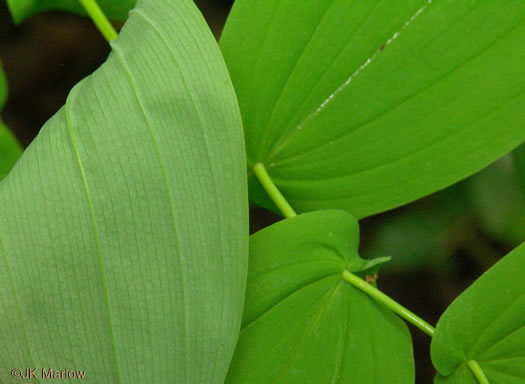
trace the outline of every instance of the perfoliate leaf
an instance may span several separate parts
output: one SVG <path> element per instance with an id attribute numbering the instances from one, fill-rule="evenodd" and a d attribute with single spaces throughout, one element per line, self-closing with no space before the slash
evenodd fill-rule
<path id="1" fill-rule="evenodd" d="M 83 15 L 87 14 L 79 0 L 7 0 L 8 7 L 15 23 L 19 23 L 31 16 L 38 13 L 51 10 L 61 10 Z M 107 17 L 113 20 L 122 21 L 127 19 L 129 11 L 134 8 L 137 0 L 96 0 L 98 4 L 104 12 Z"/>
<path id="2" fill-rule="evenodd" d="M 251 236 L 248 285 L 241 336 L 226 380 L 227 384 L 313 383 L 318 384 L 341 383 L 371 383 L 408 384 L 414 382 L 414 367 L 410 335 L 403 321 L 369 297 L 344 281 L 342 275 L 345 269 L 354 272 L 361 271 L 366 262 L 357 255 L 359 232 L 357 220 L 344 211 L 317 211 L 280 222 Z"/>
<path id="3" fill-rule="evenodd" d="M 277 186 L 294 208 L 301 212 L 329 208 L 345 209 L 360 218 L 404 204 L 447 186 L 479 170 L 522 143 L 525 137 L 525 50 L 516 49 L 525 43 L 525 3 L 520 0 L 473 1 L 469 0 L 371 0 L 312 0 L 307 3 L 295 0 L 237 0 L 224 31 L 221 44 L 238 96 L 244 120 L 249 166 L 262 162 Z M 262 188 L 251 176 L 251 200 L 270 208 Z"/>
<path id="4" fill-rule="evenodd" d="M 22 153 L 21 147 L 15 137 L 5 125 L 0 118 L 0 180 L 4 178 L 8 173 Z M 0 112 L 1 112 L 5 104 L 7 96 L 7 80 L 0 64 Z"/>
<path id="5" fill-rule="evenodd" d="M 432 360 L 438 372 L 436 383 L 479 384 L 467 364 L 471 361 L 475 361 L 488 380 L 489 384 L 516 384 L 525 382 L 525 284 L 523 284 L 523 273 L 525 269 L 525 245 L 522 245 L 505 257 L 481 277 L 452 303 L 439 320 L 432 342 L 431 349 Z"/>
<path id="6" fill-rule="evenodd" d="M 0 382 L 11 382 L 11 369 L 29 367 L 86 370 L 84 383 L 170 383 L 223 383 L 237 339 L 241 320 L 247 270 L 248 222 L 245 160 L 240 113 L 217 43 L 191 0 L 141 0 L 112 47 L 113 51 L 105 65 L 73 89 L 65 105 L 43 128 L 12 171 L 0 184 Z"/>

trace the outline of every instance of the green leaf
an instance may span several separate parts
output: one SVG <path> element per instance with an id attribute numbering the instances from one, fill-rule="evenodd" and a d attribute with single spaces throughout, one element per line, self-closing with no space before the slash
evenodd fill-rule
<path id="1" fill-rule="evenodd" d="M 439 320 L 432 342 L 431 349 L 432 360 L 439 374 L 435 382 L 442 383 L 478 383 L 467 366 L 467 361 L 475 361 L 491 384 L 506 383 L 504 384 L 523 383 L 525 379 L 525 288 L 523 282 L 523 272 L 525 268 L 525 245 L 522 245 L 505 257 L 481 277 L 452 303 Z"/>
<path id="2" fill-rule="evenodd" d="M 7 4 L 15 23 L 20 23 L 32 15 L 42 12 L 53 10 L 59 10 L 66 11 L 82 15 L 87 15 L 79 0 L 7 0 Z M 97 0 L 97 2 L 109 19 L 123 21 L 127 19 L 129 11 L 135 7 L 137 0 Z"/>
<path id="3" fill-rule="evenodd" d="M 405 1 L 311 0 L 307 6 L 296 0 L 237 0 L 224 31 L 221 44 L 239 100 L 244 120 L 249 166 L 262 162 L 277 186 L 293 207 L 300 212 L 328 208 L 345 209 L 360 218 L 404 204 L 447 186 L 474 173 L 519 145 L 525 138 L 525 51 L 515 48 L 524 44 L 525 26 L 525 3 L 520 0 L 473 1 L 469 0 L 411 0 Z M 261 187 L 251 176 L 251 199 L 260 204 L 270 207 Z"/>
<path id="4" fill-rule="evenodd" d="M 357 220 L 344 211 L 318 211 L 282 221 L 251 236 L 248 285 L 241 335 L 226 382 L 230 384 L 253 383 L 314 383 L 318 384 L 333 383 L 414 383 L 414 367 L 410 335 L 405 324 L 390 311 L 357 289 L 342 280 L 342 274 L 345 268 L 353 272 L 360 271 L 365 263 L 357 254 L 359 231 Z"/>
<path id="5" fill-rule="evenodd" d="M 0 184 L 0 371 L 0 382 L 11 382 L 10 370 L 25 367 L 86 370 L 86 383 L 223 383 L 239 333 L 246 280 L 248 249 L 248 205 L 241 119 L 233 89 L 217 44 L 201 15 L 191 0 L 141 0 L 117 39 L 107 63 L 73 89 L 65 106 L 47 123 L 8 176 Z"/>
<path id="6" fill-rule="evenodd" d="M 15 137 L 1 120 L 0 117 L 0 181 L 6 176 L 22 153 L 22 149 Z M 7 84 L 7 80 L 0 63 L 0 113 L 6 103 L 8 89 Z"/>
<path id="7" fill-rule="evenodd" d="M 4 123 L 0 119 L 0 180 L 2 180 L 9 172 L 16 162 L 20 156 L 22 152 L 20 145 L 11 131 L 6 127 Z"/>

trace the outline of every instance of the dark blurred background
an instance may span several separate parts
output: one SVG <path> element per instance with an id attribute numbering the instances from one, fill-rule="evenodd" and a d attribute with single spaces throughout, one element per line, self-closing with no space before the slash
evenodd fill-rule
<path id="1" fill-rule="evenodd" d="M 361 221 L 362 234 L 361 255 L 368 258 L 389 255 L 394 259 L 380 273 L 378 284 L 383 291 L 434 325 L 448 305 L 484 271 L 525 238 L 525 198 L 518 181 L 511 156 L 507 156 L 479 174 L 452 187 L 402 208 Z M 4 1 L 0 1 L 0 54 L 10 85 L 9 99 L 2 117 L 25 147 L 29 144 L 42 126 L 64 103 L 70 89 L 80 80 L 91 73 L 103 63 L 109 52 L 109 47 L 89 19 L 58 12 L 51 12 L 35 16 L 18 26 L 13 24 Z M 434 373 L 429 356 L 429 338 L 420 331 L 411 328 L 414 340 L 418 383 L 431 383 Z M 196 0 L 214 33 L 219 36 L 233 0 Z M 255 207 L 252 211 L 252 232 L 279 220 L 277 216 Z"/>

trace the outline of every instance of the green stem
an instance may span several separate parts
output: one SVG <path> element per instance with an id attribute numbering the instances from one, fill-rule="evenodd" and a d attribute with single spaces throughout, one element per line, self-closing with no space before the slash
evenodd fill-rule
<path id="1" fill-rule="evenodd" d="M 380 303 L 387 307 L 404 319 L 432 337 L 435 329 L 429 324 L 416 315 L 393 300 L 384 294 L 372 285 L 363 280 L 350 272 L 345 270 L 343 273 L 343 279 L 364 292 Z M 296 213 L 281 193 L 273 181 L 262 163 L 258 163 L 253 166 L 253 170 L 256 176 L 272 200 L 283 214 L 287 218 L 295 217 Z"/>
<path id="2" fill-rule="evenodd" d="M 485 374 L 479 365 L 477 361 L 473 360 L 469 360 L 466 364 L 470 369 L 477 380 L 480 384 L 489 384 L 489 382 Z"/>
<path id="3" fill-rule="evenodd" d="M 118 34 L 101 9 L 95 0 L 79 0 L 79 1 L 85 9 L 105 39 L 109 42 L 117 38 Z"/>
<path id="4" fill-rule="evenodd" d="M 289 218 L 297 216 L 297 214 L 284 197 L 274 183 L 267 171 L 265 167 L 262 163 L 258 163 L 253 166 L 253 170 L 257 178 L 261 184 L 272 200 L 282 213 L 285 218 Z"/>
<path id="5" fill-rule="evenodd" d="M 341 274 L 344 280 L 365 293 L 378 302 L 391 310 L 399 316 L 419 329 L 431 337 L 434 336 L 435 328 L 415 314 L 398 303 L 364 280 L 346 270 Z M 258 163 L 253 166 L 253 170 L 257 178 L 272 200 L 286 218 L 296 217 L 296 213 L 274 183 L 265 167 L 263 163 Z M 480 384 L 490 384 L 482 369 L 477 362 L 469 359 L 466 363 Z"/>
<path id="6" fill-rule="evenodd" d="M 343 279 L 370 296 L 378 302 L 384 305 L 404 319 L 427 334 L 432 338 L 435 328 L 423 320 L 412 312 L 405 308 L 370 284 L 350 272 L 346 270 L 343 273 Z"/>

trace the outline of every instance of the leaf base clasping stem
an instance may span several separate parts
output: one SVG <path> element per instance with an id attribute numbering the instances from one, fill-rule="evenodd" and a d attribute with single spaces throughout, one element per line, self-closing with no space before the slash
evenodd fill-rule
<path id="1" fill-rule="evenodd" d="M 469 360 L 466 364 L 469 368 L 470 369 L 474 376 L 480 384 L 489 384 L 489 382 L 485 374 L 479 365 L 477 361 L 473 360 Z"/>
<path id="2" fill-rule="evenodd" d="M 342 275 L 343 280 L 365 293 L 377 302 L 385 306 L 409 323 L 416 327 L 431 337 L 433 337 L 435 331 L 434 327 L 406 308 L 386 295 L 375 287 L 359 277 L 350 272 L 345 270 Z M 297 216 L 297 214 L 279 190 L 271 178 L 265 167 L 262 163 L 258 163 L 253 166 L 253 170 L 255 175 L 276 206 L 277 206 L 285 218 L 291 218 Z M 466 364 L 480 384 L 489 384 L 487 377 L 477 362 L 473 360 L 468 360 Z"/>
<path id="3" fill-rule="evenodd" d="M 372 285 L 350 272 L 345 270 L 343 273 L 343 279 L 347 282 L 364 292 L 380 303 L 389 308 L 404 319 L 432 337 L 434 330 L 432 326 L 404 307 L 392 299 L 387 296 Z M 297 215 L 293 209 L 274 183 L 267 171 L 265 167 L 261 162 L 254 165 L 253 170 L 257 178 L 272 200 L 286 218 L 290 218 Z"/>
<path id="4" fill-rule="evenodd" d="M 343 273 L 343 279 L 347 282 L 364 292 L 380 303 L 388 307 L 401 317 L 432 337 L 434 332 L 434 328 L 416 315 L 393 300 L 384 294 L 372 285 L 350 272 L 345 270 Z M 296 217 L 296 213 L 274 183 L 267 171 L 265 167 L 262 163 L 258 163 L 253 166 L 253 170 L 257 178 L 272 200 L 286 218 Z"/>

